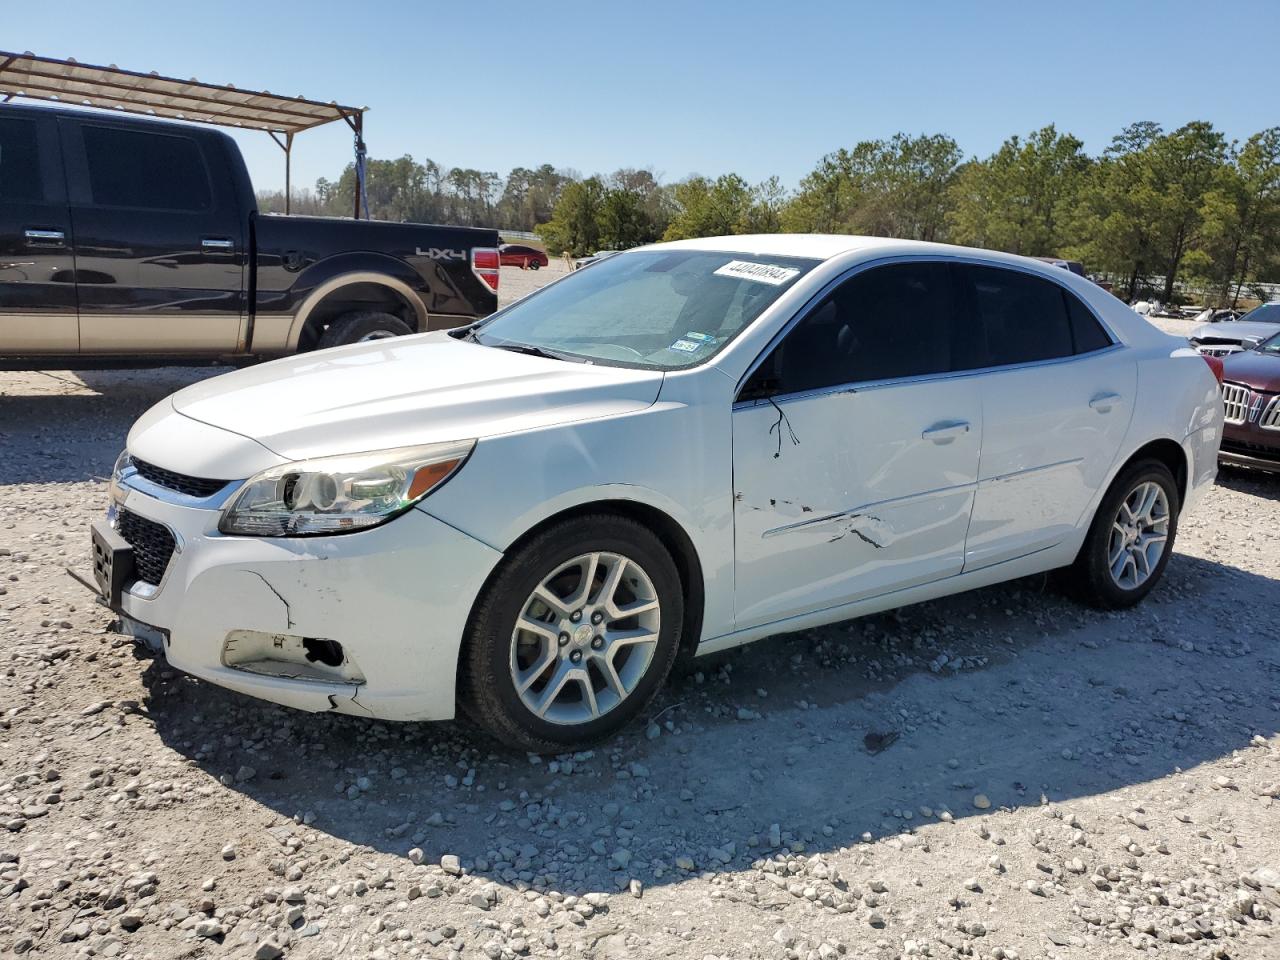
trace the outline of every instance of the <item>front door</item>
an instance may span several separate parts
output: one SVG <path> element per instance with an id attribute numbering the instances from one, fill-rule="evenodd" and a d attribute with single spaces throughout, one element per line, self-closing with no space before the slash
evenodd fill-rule
<path id="1" fill-rule="evenodd" d="M 937 580 L 960 573 L 978 471 L 983 424 L 979 378 L 955 375 L 971 366 L 965 334 L 956 324 L 954 276 L 946 263 L 910 262 L 870 268 L 849 278 L 805 312 L 746 381 L 732 415 L 735 498 L 736 618 L 740 629 Z"/>
<path id="2" fill-rule="evenodd" d="M 224 158 L 216 153 L 224 144 L 206 130 L 184 135 L 168 127 L 146 130 L 105 121 L 60 120 L 68 173 L 71 213 L 77 236 L 77 280 L 82 353 L 218 354 L 235 352 L 240 342 L 245 300 L 243 292 L 245 244 L 239 203 Z"/>
<path id="3" fill-rule="evenodd" d="M 66 200 L 56 126 L 54 118 L 16 111 L 0 118 L 0 356 L 78 353 L 79 343 L 71 223 Z"/>

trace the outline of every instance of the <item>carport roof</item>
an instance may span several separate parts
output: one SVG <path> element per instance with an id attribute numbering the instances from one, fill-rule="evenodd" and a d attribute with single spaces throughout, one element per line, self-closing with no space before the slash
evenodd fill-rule
<path id="1" fill-rule="evenodd" d="M 158 116 L 291 135 L 335 120 L 358 121 L 367 107 L 355 107 L 238 88 L 133 71 L 38 56 L 31 53 L 0 52 L 0 98 L 7 100 L 16 96 Z"/>

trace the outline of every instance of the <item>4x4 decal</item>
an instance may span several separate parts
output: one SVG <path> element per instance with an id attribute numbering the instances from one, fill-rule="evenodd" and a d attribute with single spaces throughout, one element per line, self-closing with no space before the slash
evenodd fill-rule
<path id="1" fill-rule="evenodd" d="M 428 248 L 426 251 L 419 247 L 415 247 L 415 255 L 422 257 L 427 257 L 433 260 L 456 260 L 465 261 L 467 256 L 465 251 L 448 248 Z"/>

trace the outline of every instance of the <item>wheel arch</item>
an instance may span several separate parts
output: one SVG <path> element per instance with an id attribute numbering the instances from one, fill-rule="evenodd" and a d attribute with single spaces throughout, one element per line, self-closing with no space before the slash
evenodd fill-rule
<path id="1" fill-rule="evenodd" d="M 428 329 L 428 313 L 420 295 L 401 279 L 384 273 L 363 270 L 342 273 L 328 279 L 311 291 L 298 309 L 290 328 L 287 348 L 289 352 L 304 352 L 314 348 L 325 326 L 339 315 L 358 310 L 376 310 L 389 313 L 403 320 L 415 333 Z"/>
<path id="2" fill-rule="evenodd" d="M 541 519 L 518 536 L 503 549 L 504 554 L 509 554 L 546 529 L 563 522 L 587 515 L 607 513 L 635 521 L 653 531 L 671 555 L 681 579 L 684 602 L 684 618 L 678 664 L 691 659 L 700 641 L 705 608 L 705 577 L 702 563 L 693 540 L 681 524 L 666 511 L 644 501 L 616 498 L 607 498 L 580 502 L 564 508 Z M 473 602 L 473 607 L 480 602 L 497 573 L 498 567 L 494 568 Z"/>
<path id="3" fill-rule="evenodd" d="M 1111 481 L 1133 463 L 1146 459 L 1154 459 L 1168 467 L 1176 481 L 1181 506 L 1187 501 L 1189 494 L 1190 470 L 1189 455 L 1182 444 L 1170 438 L 1165 437 L 1151 440 L 1138 447 L 1133 453 L 1120 464 Z"/>

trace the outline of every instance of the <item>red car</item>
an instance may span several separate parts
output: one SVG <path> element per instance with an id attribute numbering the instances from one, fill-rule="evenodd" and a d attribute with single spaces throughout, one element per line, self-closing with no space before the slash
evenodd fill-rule
<path id="1" fill-rule="evenodd" d="M 1219 462 L 1280 472 L 1280 334 L 1276 334 L 1252 349 L 1232 353 L 1222 359 L 1223 367 L 1224 434 L 1221 445 Z"/>
<path id="2" fill-rule="evenodd" d="M 547 254 L 543 251 L 530 246 L 514 244 L 502 244 L 499 249 L 501 266 L 516 266 L 524 269 L 537 270 L 550 264 Z"/>

